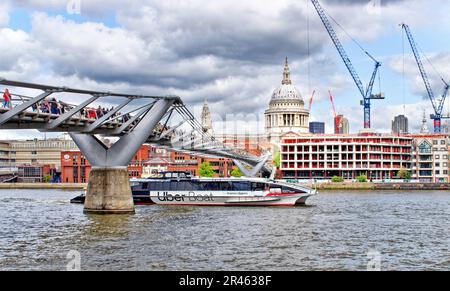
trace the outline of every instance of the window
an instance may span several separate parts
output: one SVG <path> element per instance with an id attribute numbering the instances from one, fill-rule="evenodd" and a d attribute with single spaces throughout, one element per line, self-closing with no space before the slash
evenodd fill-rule
<path id="1" fill-rule="evenodd" d="M 230 191 L 234 188 L 232 188 L 232 183 L 230 182 L 222 182 L 218 183 L 219 185 L 220 191 Z"/>
<path id="2" fill-rule="evenodd" d="M 435 159 L 440 159 L 440 156 L 439 155 L 435 155 Z"/>
<path id="3" fill-rule="evenodd" d="M 437 140 L 433 140 L 433 145 L 437 145 L 438 143 L 438 141 Z"/>
<path id="4" fill-rule="evenodd" d="M 160 191 L 168 191 L 172 190 L 170 188 L 170 182 L 168 181 L 163 182 L 161 183 L 161 187 Z"/>
<path id="5" fill-rule="evenodd" d="M 445 140 L 441 140 L 441 145 L 445 145 L 446 144 Z"/>
<path id="6" fill-rule="evenodd" d="M 149 183 L 150 187 L 149 190 L 152 191 L 161 191 L 163 188 L 163 183 L 161 182 L 155 182 L 157 181 Z"/>
<path id="7" fill-rule="evenodd" d="M 37 155 L 37 151 L 32 151 L 31 154 L 33 155 Z"/>
<path id="8" fill-rule="evenodd" d="M 419 147 L 419 152 L 422 153 L 431 153 L 431 145 L 426 142 L 423 142 Z"/>
<path id="9" fill-rule="evenodd" d="M 435 173 L 436 175 L 440 175 L 440 170 L 436 170 Z"/>
<path id="10" fill-rule="evenodd" d="M 245 181 L 241 182 L 234 182 L 232 183 L 234 192 L 235 191 L 250 191 L 250 183 Z"/>
<path id="11" fill-rule="evenodd" d="M 263 183 L 257 183 L 253 182 L 252 185 L 252 191 L 264 191 L 265 187 L 265 184 Z"/>
<path id="12" fill-rule="evenodd" d="M 171 191 L 175 191 L 178 190 L 178 184 L 180 184 L 176 181 L 171 181 L 170 184 L 170 189 Z"/>

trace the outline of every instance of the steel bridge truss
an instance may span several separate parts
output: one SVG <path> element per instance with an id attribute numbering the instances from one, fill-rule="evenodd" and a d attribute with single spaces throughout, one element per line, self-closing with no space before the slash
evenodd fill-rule
<path id="1" fill-rule="evenodd" d="M 201 125 L 187 108 L 179 96 L 151 96 L 124 94 L 84 90 L 62 87 L 50 86 L 0 79 L 0 84 L 4 86 L 38 90 L 43 92 L 34 97 L 12 94 L 12 102 L 14 106 L 10 108 L 0 108 L 0 129 L 34 129 L 44 132 L 67 132 L 94 167 L 103 168 L 126 167 L 144 142 L 165 147 L 170 150 L 208 157 L 233 159 L 245 175 L 255 176 L 260 171 L 271 173 L 271 168 L 267 166 L 268 156 L 262 157 L 253 156 L 245 152 L 229 148 L 204 131 Z M 70 104 L 59 101 L 65 108 L 64 113 L 59 114 L 45 113 L 39 110 L 40 105 L 57 94 L 68 93 L 86 97 L 78 104 Z M 99 118 L 91 118 L 80 113 L 86 111 L 94 102 L 106 98 L 117 98 L 118 104 Z M 97 136 L 114 137 L 118 139 L 112 146 L 108 147 Z M 242 163 L 253 169 L 247 171 Z M 179 121 L 174 125 L 170 124 L 177 119 Z"/>

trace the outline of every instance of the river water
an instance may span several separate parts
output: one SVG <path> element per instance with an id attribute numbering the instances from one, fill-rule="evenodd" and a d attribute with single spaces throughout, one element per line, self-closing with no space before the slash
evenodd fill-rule
<path id="1" fill-rule="evenodd" d="M 442 191 L 424 192 L 323 192 L 307 201 L 308 206 L 291 208 L 222 208 L 139 206 L 135 215 L 119 216 L 86 215 L 82 213 L 82 205 L 72 205 L 67 202 L 78 192 L 22 190 L 0 190 L 0 270 L 65 270 L 72 257 L 66 257 L 70 251 L 80 252 L 81 270 L 366 270 L 368 265 L 385 270 L 450 270 L 450 193 Z"/>

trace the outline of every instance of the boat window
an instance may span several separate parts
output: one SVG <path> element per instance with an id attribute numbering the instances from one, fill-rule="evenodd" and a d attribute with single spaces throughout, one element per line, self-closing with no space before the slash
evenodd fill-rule
<path id="1" fill-rule="evenodd" d="M 162 187 L 162 182 L 155 182 L 157 181 L 149 183 L 150 185 L 150 189 L 148 190 L 153 191 L 161 191 L 163 186 Z"/>
<path id="2" fill-rule="evenodd" d="M 178 183 L 180 182 L 176 181 L 170 181 L 170 190 L 173 191 L 177 191 L 178 189 Z"/>
<path id="3" fill-rule="evenodd" d="M 186 184 L 184 181 L 177 181 L 176 184 L 176 190 L 180 191 L 184 191 L 186 187 L 185 183 Z M 176 181 L 171 181 L 174 182 Z"/>
<path id="4" fill-rule="evenodd" d="M 194 189 L 197 191 L 207 191 L 209 190 L 208 185 L 208 183 L 199 181 L 196 181 L 192 184 L 194 185 Z"/>
<path id="5" fill-rule="evenodd" d="M 147 190 L 149 185 L 149 183 L 147 182 L 145 182 L 141 184 L 141 189 L 143 190 Z"/>
<path id="6" fill-rule="evenodd" d="M 194 190 L 194 183 L 193 185 L 192 181 L 183 181 L 183 191 L 190 191 Z"/>
<path id="7" fill-rule="evenodd" d="M 264 191 L 265 187 L 265 184 L 263 183 L 259 183 L 253 182 L 252 185 L 252 191 Z"/>
<path id="8" fill-rule="evenodd" d="M 168 191 L 172 190 L 170 188 L 170 183 L 169 181 L 165 181 L 161 183 L 162 185 L 160 186 L 162 186 L 160 191 Z"/>
<path id="9" fill-rule="evenodd" d="M 221 182 L 219 183 L 218 183 L 220 187 L 220 190 L 223 191 L 231 191 L 233 189 L 232 184 L 231 182 Z"/>
<path id="10" fill-rule="evenodd" d="M 206 182 L 207 186 L 205 187 L 210 191 L 219 191 L 220 189 L 220 183 L 212 182 Z"/>
<path id="11" fill-rule="evenodd" d="M 233 182 L 233 190 L 236 191 L 250 191 L 251 187 L 250 188 L 250 183 L 245 181 L 241 181 L 243 182 Z"/>
<path id="12" fill-rule="evenodd" d="M 199 181 L 190 181 L 191 191 L 201 191 L 200 186 L 198 182 Z"/>

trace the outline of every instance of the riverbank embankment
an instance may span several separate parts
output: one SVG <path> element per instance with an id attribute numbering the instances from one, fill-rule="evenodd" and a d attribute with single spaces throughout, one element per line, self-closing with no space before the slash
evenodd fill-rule
<path id="1" fill-rule="evenodd" d="M 73 183 L 3 183 L 1 184 L 0 185 L 0 189 L 47 189 L 66 190 L 70 191 L 71 190 L 75 191 L 78 190 L 82 190 L 86 188 L 88 184 L 81 183 L 83 184 Z"/>
<path id="2" fill-rule="evenodd" d="M 366 191 L 375 190 L 423 190 L 423 191 L 430 190 L 450 190 L 450 183 L 369 183 L 345 183 L 318 183 L 315 185 L 307 185 L 318 190 L 325 190 L 329 191 L 336 190 L 358 191 L 362 190 Z M 83 183 L 79 184 L 75 183 L 4 183 L 0 185 L 0 189 L 50 189 L 74 191 L 86 189 L 87 184 Z"/>
<path id="3" fill-rule="evenodd" d="M 430 190 L 450 190 L 450 183 L 320 183 L 322 184 L 310 185 L 310 186 L 319 190 L 350 190 L 348 191 L 357 190 L 413 190 L 421 190 L 425 191 Z"/>

